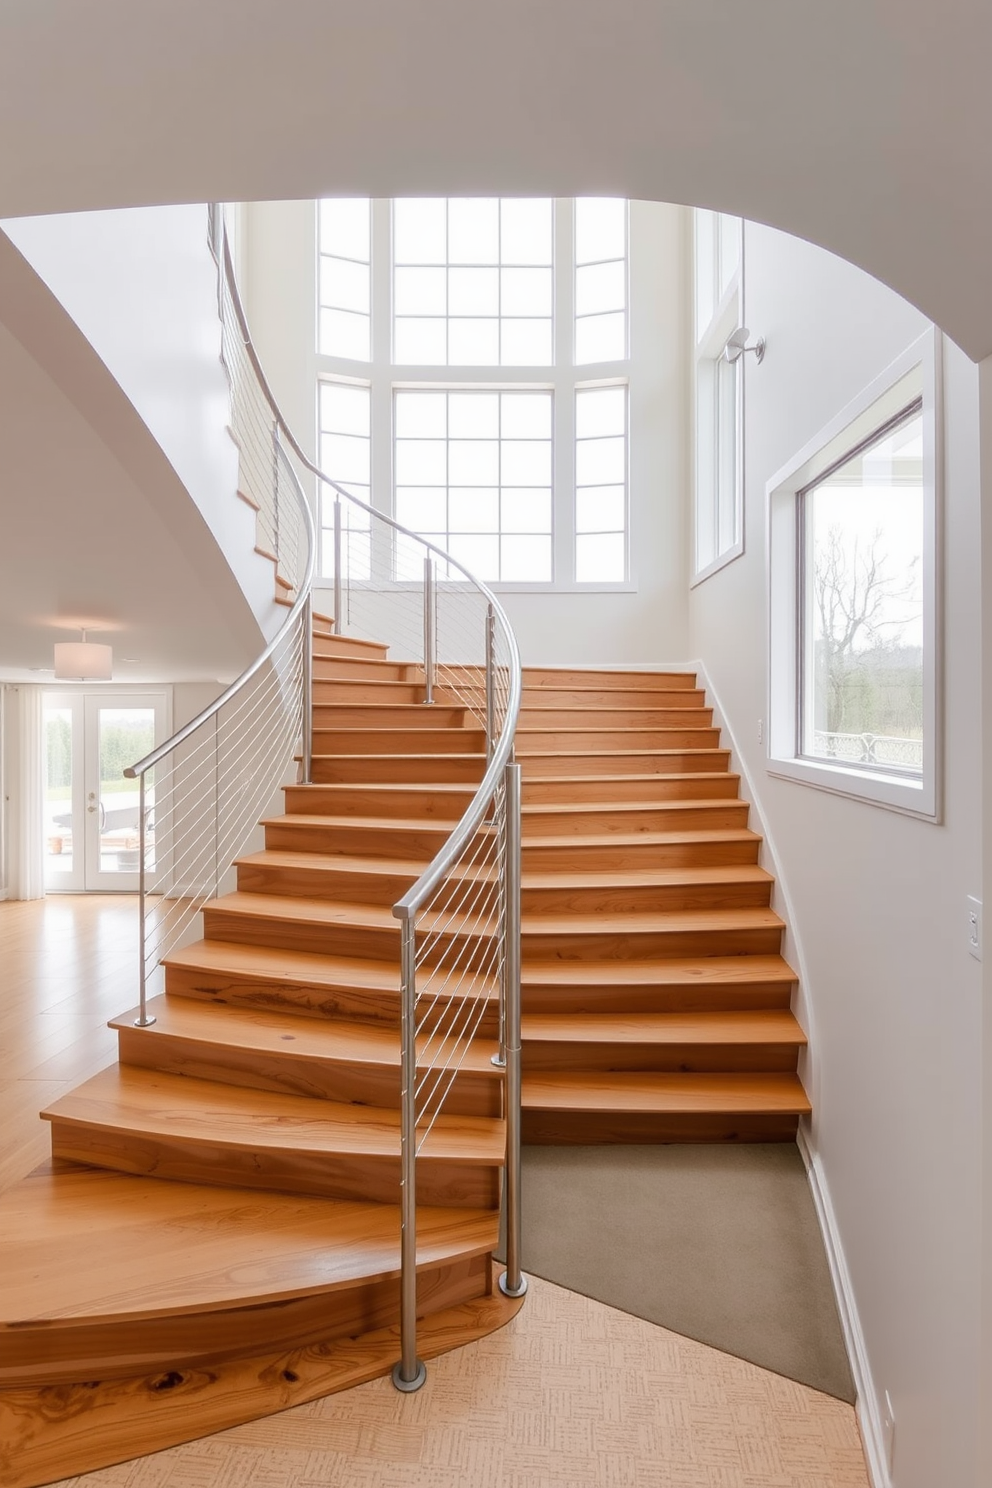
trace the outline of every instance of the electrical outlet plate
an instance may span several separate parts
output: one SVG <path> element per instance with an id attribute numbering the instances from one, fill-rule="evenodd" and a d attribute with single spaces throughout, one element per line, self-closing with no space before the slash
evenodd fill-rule
<path id="1" fill-rule="evenodd" d="M 968 896 L 966 901 L 967 911 L 967 929 L 968 939 L 967 946 L 969 954 L 977 960 L 982 961 L 982 901 L 973 896 Z"/>

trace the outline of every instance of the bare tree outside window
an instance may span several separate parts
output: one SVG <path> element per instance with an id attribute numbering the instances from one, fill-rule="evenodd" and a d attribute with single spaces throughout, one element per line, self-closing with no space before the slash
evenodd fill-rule
<path id="1" fill-rule="evenodd" d="M 805 493 L 807 529 L 806 604 L 807 645 L 804 753 L 920 772 L 923 763 L 922 424 L 918 413 L 903 421 Z"/>

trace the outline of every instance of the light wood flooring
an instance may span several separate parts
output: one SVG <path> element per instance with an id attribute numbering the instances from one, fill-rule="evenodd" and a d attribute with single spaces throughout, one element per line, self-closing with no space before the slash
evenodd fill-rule
<path id="1" fill-rule="evenodd" d="M 399 1396 L 386 1379 L 147 1458 L 65 1481 L 84 1488 L 330 1488 L 540 1488 L 544 1484 L 626 1488 L 867 1488 L 868 1482 L 853 1409 L 827 1396 L 548 1283 L 535 1279 L 525 1307 L 506 1328 L 431 1364 L 428 1386 L 417 1396 Z M 41 901 L 0 903 L 0 1076 L 0 1188 L 20 1179 L 48 1155 L 48 1131 L 36 1111 L 115 1058 L 115 1042 L 105 1022 L 135 1001 L 136 905 L 130 896 L 53 896 Z"/>
<path id="2" fill-rule="evenodd" d="M 870 1488 L 853 1409 L 842 1402 L 541 1280 L 533 1279 L 525 1307 L 507 1327 L 431 1363 L 426 1387 L 418 1395 L 400 1396 L 385 1379 L 146 1458 L 64 1481 L 59 1488 L 307 1488 L 562 1488 Z"/>

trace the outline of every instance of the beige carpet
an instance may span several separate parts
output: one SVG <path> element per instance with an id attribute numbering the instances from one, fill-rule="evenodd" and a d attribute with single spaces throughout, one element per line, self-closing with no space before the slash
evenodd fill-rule
<path id="1" fill-rule="evenodd" d="M 792 1143 L 731 1146 L 681 1145 L 523 1148 L 523 1269 L 851 1403 L 855 1395 L 822 1240 L 801 1157 Z"/>
<path id="2" fill-rule="evenodd" d="M 536 1278 L 523 1308 L 505 1329 L 429 1364 L 427 1385 L 416 1395 L 400 1395 L 385 1379 L 174 1449 L 67 1481 L 60 1488 L 273 1488 L 870 1488 L 854 1412 L 850 1406 Z"/>

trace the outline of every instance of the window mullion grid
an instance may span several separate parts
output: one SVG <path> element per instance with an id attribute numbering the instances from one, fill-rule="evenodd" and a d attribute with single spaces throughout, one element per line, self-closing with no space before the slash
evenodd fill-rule
<path id="1" fill-rule="evenodd" d="M 554 280 L 553 332 L 554 336 L 552 488 L 552 582 L 573 583 L 575 578 L 576 487 L 575 482 L 574 295 L 575 291 L 574 211 L 571 198 L 555 199 L 554 242 L 553 259 L 557 267 Z"/>

